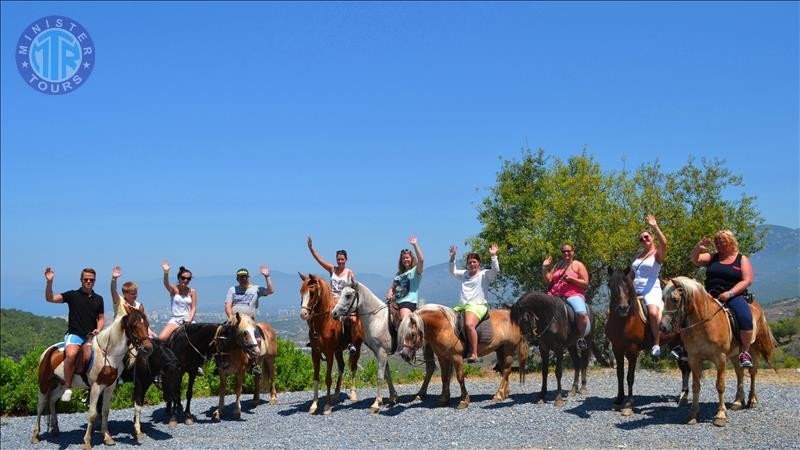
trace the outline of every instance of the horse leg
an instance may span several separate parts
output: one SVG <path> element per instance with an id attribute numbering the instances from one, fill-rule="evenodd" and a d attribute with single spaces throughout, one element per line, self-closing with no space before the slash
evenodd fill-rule
<path id="1" fill-rule="evenodd" d="M 557 392 L 556 397 L 554 402 L 554 406 L 558 407 L 562 407 L 565 403 L 562 394 L 562 382 L 561 382 L 563 371 L 563 349 L 558 349 L 556 352 L 556 363 L 555 372 L 557 384 Z"/>
<path id="2" fill-rule="evenodd" d="M 313 387 L 314 393 L 311 405 L 309 411 L 310 414 L 315 414 L 318 408 L 319 388 L 319 383 L 320 361 L 321 355 L 318 349 L 312 347 L 313 378 Z"/>
<path id="3" fill-rule="evenodd" d="M 233 416 L 236 420 L 241 418 L 241 396 L 245 370 L 245 366 L 242 366 L 238 371 L 236 375 L 235 398 L 235 407 Z"/>
<path id="4" fill-rule="evenodd" d="M 757 406 L 758 400 L 756 392 L 756 380 L 758 369 L 758 361 L 757 356 L 753 356 L 752 361 L 753 363 L 753 367 L 749 368 L 750 380 L 750 389 L 748 399 L 747 408 L 754 408 Z M 755 355 L 755 352 L 752 353 Z"/>
<path id="5" fill-rule="evenodd" d="M 572 385 L 567 395 L 568 396 L 574 396 L 577 394 L 579 387 L 578 383 L 580 378 L 581 366 L 580 362 L 581 358 L 578 354 L 577 347 L 569 347 L 568 350 L 573 364 L 574 370 L 574 377 Z"/>
<path id="6" fill-rule="evenodd" d="M 327 392 L 326 403 L 322 413 L 325 415 L 330 415 L 332 411 L 331 384 L 332 384 L 332 372 L 334 357 L 333 353 L 339 353 L 337 352 L 330 352 L 326 354 L 326 380 Z"/>
<path id="7" fill-rule="evenodd" d="M 737 384 L 735 399 L 731 405 L 730 409 L 735 411 L 743 408 L 744 402 L 744 368 L 742 368 L 738 361 L 738 356 L 734 356 L 731 360 L 736 374 Z"/>
<path id="8" fill-rule="evenodd" d="M 618 393 L 612 405 L 612 409 L 616 411 L 621 410 L 624 400 L 624 388 L 625 368 L 625 354 L 620 350 L 614 349 L 614 354 L 616 365 L 616 372 L 618 384 Z"/>
<path id="9" fill-rule="evenodd" d="M 509 389 L 508 385 L 509 383 L 508 378 L 511 371 L 511 366 L 513 363 L 513 353 L 509 349 L 505 349 L 502 352 L 499 348 L 496 353 L 498 362 L 500 366 L 501 378 L 500 386 L 494 395 L 492 399 L 493 402 L 498 402 L 503 400 L 508 397 L 508 393 Z"/>
<path id="10" fill-rule="evenodd" d="M 190 411 L 190 405 L 193 391 L 193 387 L 195 380 L 197 370 L 194 368 L 189 370 L 189 377 L 187 389 L 186 394 L 186 399 L 187 403 L 184 412 L 186 425 L 191 425 L 194 423 L 193 416 Z M 219 378 L 222 379 L 222 377 Z"/>
<path id="11" fill-rule="evenodd" d="M 348 361 L 350 372 L 350 392 L 349 397 L 351 402 L 355 402 L 358 401 L 358 396 L 356 390 L 356 374 L 358 366 L 358 360 L 360 356 L 360 345 L 357 349 L 356 353 L 348 355 Z"/>
<path id="12" fill-rule="evenodd" d="M 717 369 L 717 377 L 716 386 L 718 393 L 718 400 L 719 404 L 717 413 L 712 423 L 716 426 L 721 427 L 725 426 L 727 420 L 726 407 L 724 402 L 725 382 L 726 355 L 723 354 L 718 356 L 716 363 Z"/>
<path id="13" fill-rule="evenodd" d="M 581 385 L 579 391 L 578 391 L 580 395 L 584 396 L 588 394 L 587 383 L 587 376 L 590 354 L 588 351 L 580 354 L 581 372 Z"/>
<path id="14" fill-rule="evenodd" d="M 134 439 L 138 441 L 142 438 L 143 434 L 141 430 L 141 424 L 140 419 L 143 406 L 144 395 L 142 391 L 147 389 L 149 386 L 149 382 L 144 382 L 143 380 L 135 379 L 134 384 L 133 400 L 134 406 L 134 421 L 133 425 L 134 429 Z"/>
<path id="15" fill-rule="evenodd" d="M 398 402 L 398 395 L 396 390 L 393 384 L 391 376 L 391 372 L 388 359 L 389 359 L 389 355 L 387 353 L 385 376 L 385 378 L 389 392 L 389 402 L 393 405 Z"/>
<path id="16" fill-rule="evenodd" d="M 470 398 L 465 385 L 465 379 L 463 367 L 463 360 L 454 360 L 455 366 L 455 371 L 457 380 L 460 386 L 461 392 L 461 396 L 459 404 L 457 405 L 457 409 L 463 409 L 467 408 L 470 402 Z"/>
<path id="17" fill-rule="evenodd" d="M 702 363 L 699 359 L 699 357 L 690 357 L 689 366 L 690 366 L 692 377 L 692 403 L 689 414 L 687 418 L 687 424 L 697 424 L 698 420 L 700 388 L 701 388 L 700 379 L 702 372 Z"/>
<path id="18" fill-rule="evenodd" d="M 638 361 L 638 351 L 634 352 L 629 352 L 626 356 L 628 363 L 627 381 L 628 395 L 622 408 L 621 413 L 624 416 L 629 416 L 633 414 L 633 387 L 635 380 L 635 372 Z"/>
<path id="19" fill-rule="evenodd" d="M 434 353 L 429 344 L 425 344 L 423 348 L 423 354 L 425 361 L 425 368 L 426 368 L 424 380 L 414 400 L 419 401 L 423 400 L 427 395 L 427 389 L 436 367 L 434 359 Z"/>
<path id="20" fill-rule="evenodd" d="M 544 404 L 546 400 L 547 388 L 547 381 L 549 373 L 549 357 L 550 349 L 540 344 L 540 352 L 542 363 L 542 378 L 541 389 L 539 399 L 535 402 L 538 404 Z"/>
<path id="21" fill-rule="evenodd" d="M 218 393 L 218 406 L 216 410 L 212 414 L 212 420 L 217 421 L 221 420 L 221 413 L 224 407 L 224 398 L 226 390 L 227 382 L 227 374 L 220 368 L 219 375 L 220 383 Z"/>
<path id="22" fill-rule="evenodd" d="M 689 378 L 691 371 L 687 362 L 679 359 L 678 364 L 679 369 L 680 367 L 682 378 L 682 384 L 681 391 L 678 397 L 677 403 L 682 406 L 688 403 L 688 394 L 689 388 L 688 384 Z"/>
<path id="23" fill-rule="evenodd" d="M 106 446 L 112 446 L 116 444 L 109 431 L 108 424 L 108 420 L 111 400 L 116 386 L 116 381 L 112 381 L 110 386 L 106 387 L 103 391 L 102 418 L 101 432 Z"/>
<path id="24" fill-rule="evenodd" d="M 449 405 L 450 395 L 450 384 L 454 361 L 440 357 L 439 359 L 442 381 L 442 391 L 437 403 L 437 407 L 444 407 Z M 458 359 L 461 356 L 457 355 Z"/>
<path id="25" fill-rule="evenodd" d="M 44 394 L 40 391 L 38 395 L 37 410 L 37 417 L 34 428 L 33 434 L 31 439 L 31 443 L 36 444 L 40 442 L 39 438 L 41 417 L 44 411 L 45 407 L 49 400 L 49 392 Z M 51 408 L 51 412 L 55 410 L 52 406 Z"/>
<path id="26" fill-rule="evenodd" d="M 97 402 L 101 389 L 98 384 L 92 384 L 90 388 L 89 401 L 89 408 L 87 416 L 87 428 L 84 437 L 84 443 L 82 448 L 87 449 L 91 449 L 91 436 L 93 429 L 95 420 L 97 417 Z"/>
<path id="27" fill-rule="evenodd" d="M 377 363 L 376 397 L 373 403 L 370 407 L 370 413 L 378 413 L 382 404 L 381 389 L 381 385 L 383 381 L 385 373 L 387 373 L 386 367 L 388 363 L 388 356 L 382 348 L 380 348 L 376 355 Z"/>
<path id="28" fill-rule="evenodd" d="M 274 357 L 271 356 L 266 359 L 265 365 L 265 369 L 264 373 L 267 374 L 267 385 L 270 391 L 270 399 L 269 404 L 273 405 L 277 404 L 277 393 L 275 385 L 275 364 Z"/>
<path id="29" fill-rule="evenodd" d="M 255 364 L 262 364 L 262 369 L 261 373 L 254 375 L 254 393 L 253 397 L 251 401 L 252 408 L 256 408 L 260 403 L 260 386 L 262 375 L 266 373 L 265 368 L 263 363 L 259 362 Z"/>
<path id="30" fill-rule="evenodd" d="M 334 354 L 337 364 L 338 371 L 334 399 L 334 403 L 338 403 L 340 400 L 341 388 L 343 377 L 345 364 L 343 354 L 339 351 L 335 351 Z"/>

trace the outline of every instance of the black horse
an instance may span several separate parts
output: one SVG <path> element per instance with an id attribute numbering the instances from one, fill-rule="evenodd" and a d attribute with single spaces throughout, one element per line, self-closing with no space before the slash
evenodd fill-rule
<path id="1" fill-rule="evenodd" d="M 576 327 L 570 322 L 570 316 L 574 317 L 574 313 L 569 305 L 559 297 L 537 292 L 531 292 L 522 296 L 511 308 L 511 320 L 519 325 L 522 332 L 532 344 L 538 341 L 542 362 L 542 385 L 540 395 L 537 403 L 544 403 L 546 398 L 550 351 L 553 351 L 556 359 L 555 373 L 557 382 L 557 392 L 554 406 L 564 406 L 561 380 L 563 369 L 562 363 L 564 348 L 568 348 L 575 370 L 575 376 L 569 396 L 579 392 L 583 395 L 587 394 L 586 383 L 586 375 L 590 353 L 588 349 L 579 354 L 576 343 L 579 337 Z M 592 322 L 592 329 L 586 340 L 591 343 L 595 325 Z M 579 389 L 578 382 L 579 374 L 581 378 L 581 384 Z M 591 323 L 593 318 L 589 309 Z"/>
<path id="2" fill-rule="evenodd" d="M 181 379 L 184 373 L 188 373 L 189 377 L 186 395 L 185 418 L 185 424 L 190 425 L 194 423 L 194 418 L 190 410 L 193 388 L 198 368 L 204 365 L 207 360 L 218 355 L 218 348 L 221 348 L 220 340 L 228 337 L 231 333 L 227 324 L 201 323 L 185 324 L 175 330 L 170 337 L 168 345 L 180 362 L 181 368 Z M 172 411 L 174 404 L 167 400 L 167 410 Z"/>
<path id="3" fill-rule="evenodd" d="M 180 363 L 178 359 L 169 347 L 158 339 L 152 339 L 153 351 L 146 355 L 138 353 L 134 362 L 129 362 L 129 354 L 125 358 L 125 369 L 122 375 L 123 381 L 134 381 L 134 387 L 133 397 L 134 403 L 134 433 L 137 440 L 141 439 L 142 435 L 140 420 L 145 395 L 149 387 L 153 384 L 156 377 L 160 378 L 164 398 L 167 402 L 167 412 L 170 417 L 170 426 L 175 427 L 176 416 L 175 411 L 180 408 L 180 391 L 182 375 Z"/>

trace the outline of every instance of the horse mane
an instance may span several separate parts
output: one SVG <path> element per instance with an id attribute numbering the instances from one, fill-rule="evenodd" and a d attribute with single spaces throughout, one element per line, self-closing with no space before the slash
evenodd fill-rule
<path id="1" fill-rule="evenodd" d="M 438 311 L 442 313 L 448 321 L 452 327 L 454 332 L 456 331 L 456 315 L 455 311 L 451 308 L 438 304 L 427 304 L 418 308 L 415 313 L 430 311 Z"/>
<path id="2" fill-rule="evenodd" d="M 635 299 L 637 297 L 634 285 L 633 286 L 632 272 L 624 269 L 615 268 L 610 270 L 608 285 L 609 287 L 609 296 L 610 304 L 618 304 L 619 300 L 615 294 L 616 290 L 613 288 L 620 286 L 627 290 L 631 299 Z"/>
<path id="3" fill-rule="evenodd" d="M 525 294 L 512 305 L 510 314 L 512 322 L 519 324 L 524 315 L 531 313 L 535 313 L 536 306 L 543 305 L 548 309 L 544 312 L 539 311 L 542 314 L 555 313 L 563 303 L 559 297 L 553 296 L 542 292 L 532 291 Z"/>
<path id="4" fill-rule="evenodd" d="M 667 284 L 664 290 L 663 295 L 664 298 L 668 298 L 676 288 L 680 288 L 684 290 L 689 298 L 693 298 L 698 295 L 707 296 L 707 292 L 702 284 L 692 278 L 684 276 L 680 276 L 670 280 L 673 282 Z"/>
<path id="5" fill-rule="evenodd" d="M 312 274 L 303 282 L 303 288 L 307 288 L 307 284 L 312 278 L 316 282 L 318 286 L 317 293 L 320 297 L 320 302 L 319 300 L 318 305 L 330 309 L 333 305 L 333 297 L 331 289 L 329 284 L 322 278 Z"/>

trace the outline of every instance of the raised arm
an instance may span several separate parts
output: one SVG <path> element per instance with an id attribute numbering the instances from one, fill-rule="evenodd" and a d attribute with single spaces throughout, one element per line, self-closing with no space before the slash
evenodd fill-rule
<path id="1" fill-rule="evenodd" d="M 654 232 L 656 238 L 659 243 L 656 247 L 656 251 L 655 258 L 658 263 L 662 264 L 666 255 L 668 245 L 666 237 L 660 229 L 654 216 L 648 214 L 646 218 L 648 223 L 652 228 Z"/>
<path id="2" fill-rule="evenodd" d="M 417 274 L 422 274 L 424 267 L 424 257 L 416 237 L 412 235 L 409 239 L 409 243 L 413 246 L 416 256 L 417 262 Z"/>
<path id="3" fill-rule="evenodd" d="M 454 277 L 459 278 L 463 276 L 466 271 L 462 269 L 463 270 L 456 269 L 455 263 L 457 251 L 457 246 L 453 245 L 450 248 L 449 268 L 450 272 Z"/>
<path id="4" fill-rule="evenodd" d="M 489 249 L 490 255 L 490 269 L 486 272 L 487 281 L 492 282 L 496 278 L 500 271 L 498 256 L 497 257 L 498 247 L 496 244 L 492 244 Z"/>
<path id="5" fill-rule="evenodd" d="M 177 287 L 169 283 L 169 274 L 170 266 L 167 260 L 162 262 L 161 266 L 163 270 L 163 284 L 166 289 L 170 295 L 174 295 L 177 291 Z"/>
<path id="6" fill-rule="evenodd" d="M 542 274 L 544 279 L 547 284 L 551 283 L 552 279 L 552 274 L 553 270 L 551 269 L 552 261 L 552 256 L 548 255 L 542 263 Z"/>
<path id="7" fill-rule="evenodd" d="M 265 296 L 272 294 L 275 292 L 270 275 L 269 268 L 265 265 L 261 265 L 260 270 L 261 274 L 265 277 L 267 292 L 266 290 Z"/>
<path id="8" fill-rule="evenodd" d="M 699 266 L 707 266 L 711 262 L 712 256 L 709 252 L 707 247 L 711 241 L 708 237 L 703 237 L 694 247 L 691 253 L 691 260 L 694 265 Z"/>
<path id="9" fill-rule="evenodd" d="M 45 272 L 46 284 L 45 293 L 45 297 L 47 302 L 56 303 L 63 303 L 63 298 L 61 294 L 53 294 L 52 284 L 54 277 L 54 271 L 50 267 L 46 267 Z"/>
<path id="10" fill-rule="evenodd" d="M 117 288 L 117 280 L 121 275 L 121 269 L 118 265 L 113 268 L 112 272 L 112 276 L 110 285 L 111 295 L 115 311 L 118 306 L 120 301 L 120 297 Z"/>
<path id="11" fill-rule="evenodd" d="M 313 247 L 312 241 L 312 237 L 308 235 L 307 239 L 307 243 L 309 250 L 316 261 L 330 274 L 333 274 L 334 266 L 323 259 Z"/>

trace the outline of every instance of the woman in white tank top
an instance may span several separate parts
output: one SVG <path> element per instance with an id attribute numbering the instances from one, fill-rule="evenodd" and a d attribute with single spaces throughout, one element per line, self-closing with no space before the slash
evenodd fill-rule
<path id="1" fill-rule="evenodd" d="M 634 273 L 634 286 L 638 295 L 644 297 L 647 310 L 648 323 L 654 339 L 654 344 L 651 350 L 651 355 L 655 357 L 661 356 L 659 325 L 663 308 L 662 294 L 659 277 L 660 271 L 667 249 L 667 242 L 666 238 L 660 229 L 654 216 L 647 215 L 646 220 L 654 232 L 652 233 L 648 230 L 641 231 L 638 236 L 642 249 L 631 265 L 631 269 Z M 654 242 L 653 234 L 658 241 L 658 245 Z"/>
<path id="2" fill-rule="evenodd" d="M 173 331 L 183 324 L 192 322 L 196 313 L 197 297 L 196 290 L 187 286 L 192 278 L 192 274 L 186 267 L 181 266 L 178 273 L 178 285 L 173 285 L 169 283 L 169 271 L 170 267 L 169 262 L 165 261 L 161 264 L 163 271 L 163 284 L 169 293 L 171 301 L 171 312 L 172 316 L 159 335 L 160 340 L 165 341 L 169 338 Z"/>

